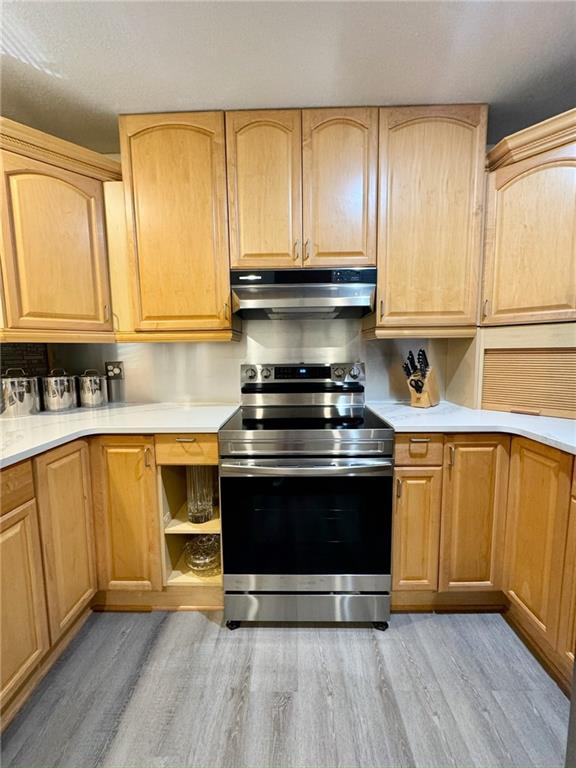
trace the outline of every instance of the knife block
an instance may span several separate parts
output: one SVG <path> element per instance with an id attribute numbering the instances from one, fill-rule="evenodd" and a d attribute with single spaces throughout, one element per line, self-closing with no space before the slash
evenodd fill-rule
<path id="1" fill-rule="evenodd" d="M 415 389 L 409 384 L 412 379 L 422 380 L 419 374 L 415 374 L 406 381 L 409 389 L 411 402 L 410 403 L 411 407 L 426 408 L 433 407 L 439 403 L 439 393 L 437 380 L 435 374 L 434 369 L 430 368 L 424 381 L 424 387 L 421 393 L 417 393 Z"/>

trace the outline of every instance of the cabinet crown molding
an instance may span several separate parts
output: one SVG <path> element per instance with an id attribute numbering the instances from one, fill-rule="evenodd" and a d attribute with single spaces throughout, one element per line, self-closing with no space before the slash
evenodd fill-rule
<path id="1" fill-rule="evenodd" d="M 120 163 L 96 152 L 67 141 L 42 132 L 4 117 L 0 116 L 0 148 L 21 155 L 82 174 L 98 180 L 119 180 L 122 176 Z"/>
<path id="2" fill-rule="evenodd" d="M 574 108 L 510 135 L 505 137 L 487 153 L 487 167 L 490 172 L 503 166 L 516 162 L 569 143 L 576 141 L 576 108 Z"/>

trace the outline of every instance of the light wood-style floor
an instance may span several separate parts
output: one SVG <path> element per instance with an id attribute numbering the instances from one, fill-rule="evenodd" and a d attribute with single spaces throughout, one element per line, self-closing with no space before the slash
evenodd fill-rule
<path id="1" fill-rule="evenodd" d="M 562 767 L 570 703 L 499 615 L 393 615 L 390 629 L 385 634 L 368 627 L 244 626 L 232 633 L 222 626 L 220 614 L 180 613 L 95 613 L 3 737 L 2 765 L 22 768 L 159 767 L 167 768 L 249 766 L 253 768 L 422 766 L 438 768 Z"/>

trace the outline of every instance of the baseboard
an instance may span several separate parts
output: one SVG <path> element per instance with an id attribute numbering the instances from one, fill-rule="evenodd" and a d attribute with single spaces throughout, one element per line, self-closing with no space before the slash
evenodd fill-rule
<path id="1" fill-rule="evenodd" d="M 88 606 L 76 621 L 48 652 L 42 659 L 31 674 L 10 699 L 6 703 L 2 702 L 0 717 L 1 721 L 0 731 L 4 730 L 14 718 L 26 702 L 37 686 L 53 666 L 71 642 L 81 629 L 92 612 Z"/>
<path id="2" fill-rule="evenodd" d="M 96 611 L 134 611 L 173 610 L 206 611 L 223 609 L 223 589 L 218 586 L 201 586 L 197 587 L 181 586 L 168 586 L 162 591 L 127 591 L 117 590 L 99 591 L 92 600 L 92 608 Z"/>
<path id="3" fill-rule="evenodd" d="M 506 607 L 507 602 L 503 593 L 499 591 L 490 592 L 482 591 L 442 592 L 405 590 L 407 591 L 393 591 L 391 602 L 393 612 L 480 612 L 500 612 Z"/>
<path id="4" fill-rule="evenodd" d="M 514 606 L 510 606 L 503 614 L 504 619 L 517 635 L 532 654 L 546 671 L 555 681 L 568 698 L 571 698 L 572 688 L 572 674 L 563 663 L 559 653 L 552 647 L 539 641 L 524 625 L 514 610 Z"/>

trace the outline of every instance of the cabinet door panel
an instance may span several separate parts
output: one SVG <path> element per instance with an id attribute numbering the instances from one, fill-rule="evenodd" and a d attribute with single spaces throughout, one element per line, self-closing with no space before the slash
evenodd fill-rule
<path id="1" fill-rule="evenodd" d="M 162 583 L 160 564 L 160 538 L 155 477 L 154 446 L 153 438 L 135 437 L 109 437 L 96 439 L 92 446 L 92 458 L 99 583 L 100 589 L 141 590 L 161 589 Z"/>
<path id="2" fill-rule="evenodd" d="M 519 618 L 531 633 L 554 647 L 557 639 L 563 562 L 566 544 L 572 457 L 562 452 L 522 438 L 513 438 L 512 443 L 508 509 L 505 544 L 505 588 L 518 613 Z"/>
<path id="3" fill-rule="evenodd" d="M 472 105 L 446 107 L 426 107 L 388 108 L 380 110 L 379 231 L 378 240 L 378 287 L 379 303 L 376 324 L 388 326 L 433 325 L 473 325 L 476 321 L 480 259 L 484 180 L 484 159 L 486 128 L 486 107 Z"/>
<path id="4" fill-rule="evenodd" d="M 436 590 L 438 586 L 438 566 L 442 477 L 442 468 L 410 467 L 402 467 L 395 470 L 395 485 L 396 489 L 393 532 L 393 567 L 392 576 L 393 590 Z"/>
<path id="5" fill-rule="evenodd" d="M 576 644 L 576 496 L 572 496 L 571 500 L 568 532 L 564 564 L 560 611 L 560 619 L 557 648 L 561 655 L 562 661 L 570 674 L 573 669 Z"/>
<path id="6" fill-rule="evenodd" d="M 120 117 L 120 127 L 130 245 L 135 278 L 136 326 L 142 330 L 206 330 L 230 327 L 228 238 L 227 230 L 224 132 L 223 114 L 219 113 L 179 113 L 163 115 L 133 115 Z"/>
<path id="7" fill-rule="evenodd" d="M 7 317 L 9 328 L 76 330 L 111 330 L 108 270 L 104 231 L 103 185 L 99 181 L 2 150 L 5 201 L 2 210 L 4 248 L 3 253 Z"/>
<path id="8" fill-rule="evenodd" d="M 9 698 L 18 688 L 42 658 L 49 646 L 44 585 L 35 500 L 31 500 L 2 517 L 0 521 L 0 562 L 1 570 L 0 593 L 0 612 L 1 626 L 0 641 L 1 697 L 3 701 Z"/>
<path id="9" fill-rule="evenodd" d="M 378 109 L 332 109 L 302 110 L 303 150 L 304 266 L 376 265 L 376 181 L 377 171 Z"/>
<path id="10" fill-rule="evenodd" d="M 289 267 L 302 265 L 301 136 L 301 110 L 227 112 L 226 125 L 231 265 L 236 268 L 251 267 Z"/>
<path id="11" fill-rule="evenodd" d="M 440 580 L 440 591 L 481 590 L 501 590 L 501 579 L 509 464 L 510 438 L 490 434 L 459 436 L 448 439 L 445 449 L 444 479 L 442 501 L 442 522 Z"/>
<path id="12" fill-rule="evenodd" d="M 89 603 L 96 590 L 95 558 L 89 457 L 88 444 L 84 441 L 76 441 L 65 446 L 46 452 L 34 460 L 38 503 L 46 579 L 51 640 L 53 644 L 62 635 Z"/>
<path id="13" fill-rule="evenodd" d="M 576 163 L 576 143 L 499 169 L 489 175 L 485 270 L 485 324 L 503 324 L 576 319 Z"/>

